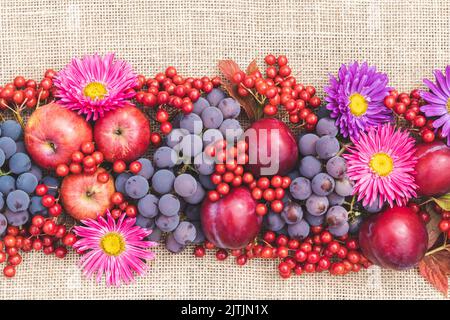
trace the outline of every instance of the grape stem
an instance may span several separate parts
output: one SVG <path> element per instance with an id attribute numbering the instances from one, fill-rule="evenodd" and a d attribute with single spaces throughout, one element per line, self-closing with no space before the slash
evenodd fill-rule
<path id="1" fill-rule="evenodd" d="M 3 172 L 0 168 L 0 177 L 3 176 L 11 175 L 9 174 L 12 172 Z"/>

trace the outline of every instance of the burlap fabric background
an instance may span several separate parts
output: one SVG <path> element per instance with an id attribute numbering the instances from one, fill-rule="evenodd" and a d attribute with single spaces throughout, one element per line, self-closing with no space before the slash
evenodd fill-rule
<path id="1" fill-rule="evenodd" d="M 262 57 L 267 53 L 283 53 L 287 55 L 295 73 L 303 83 L 323 87 L 330 72 L 335 73 L 341 63 L 354 59 L 368 60 L 390 75 L 392 85 L 404 91 L 419 86 L 423 77 L 430 76 L 433 68 L 443 68 L 450 60 L 450 6 L 449 1 L 371 0 L 322 1 L 266 0 L 208 1 L 204 0 L 170 1 L 71 0 L 45 1 L 26 0 L 12 1 L 0 0 L 0 80 L 3 84 L 19 74 L 40 79 L 46 67 L 61 68 L 74 56 L 89 53 L 114 51 L 132 63 L 138 72 L 151 75 L 173 63 L 183 75 L 212 75 L 217 73 L 216 62 L 222 58 L 231 58 L 244 65 L 255 57 Z M 332 277 L 327 274 L 307 275 L 284 280 L 279 279 L 274 261 L 252 261 L 244 267 L 235 266 L 233 259 L 218 263 L 212 256 L 202 259 L 194 259 L 189 250 L 179 255 L 172 255 L 158 248 L 158 258 L 151 263 L 151 271 L 131 285 L 118 288 L 109 288 L 84 279 L 76 265 L 78 258 L 72 254 L 64 261 L 38 254 L 27 254 L 14 279 L 0 278 L 0 299 L 20 298 L 33 299 L 131 299 L 175 298 L 196 299 L 319 299 L 441 299 L 441 295 L 421 278 L 415 270 L 403 272 L 382 271 L 377 268 L 343 277 Z"/>

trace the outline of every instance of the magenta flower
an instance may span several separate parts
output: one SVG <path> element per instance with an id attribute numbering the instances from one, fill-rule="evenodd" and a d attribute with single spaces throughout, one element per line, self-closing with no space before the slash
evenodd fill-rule
<path id="1" fill-rule="evenodd" d="M 107 54 L 103 57 L 96 54 L 81 59 L 77 58 L 73 58 L 70 64 L 57 73 L 54 83 L 57 90 L 56 95 L 59 99 L 58 102 L 69 109 L 77 111 L 80 114 L 85 114 L 88 121 L 91 117 L 95 121 L 106 112 L 127 105 L 133 105 L 129 100 L 134 97 L 135 93 L 132 89 L 136 84 L 137 78 L 130 64 L 124 61 L 114 59 L 114 54 Z"/>
<path id="2" fill-rule="evenodd" d="M 395 202 L 400 206 L 405 205 L 411 198 L 416 196 L 416 192 L 417 186 L 414 181 L 415 165 L 417 162 L 417 157 L 413 154 L 416 152 L 414 139 L 405 131 L 397 130 L 390 124 L 386 124 L 381 126 L 369 128 L 367 133 L 361 133 L 359 139 L 352 138 L 353 146 L 349 148 L 349 153 L 342 156 L 347 160 L 348 174 L 349 178 L 355 181 L 354 194 L 358 194 L 358 201 L 363 201 L 363 205 L 365 206 L 374 204 L 378 196 L 380 208 L 386 200 L 392 208 Z"/>
<path id="3" fill-rule="evenodd" d="M 384 106 L 383 100 L 388 94 L 391 88 L 387 86 L 389 80 L 387 75 L 376 71 L 376 66 L 370 66 L 365 62 L 360 65 L 355 61 L 348 66 L 343 64 L 339 70 L 337 78 L 330 74 L 330 85 L 323 90 L 327 93 L 325 100 L 327 103 L 327 107 L 331 112 L 331 117 L 336 119 L 336 124 L 339 129 L 341 134 L 346 137 L 358 138 L 361 131 L 366 131 L 369 127 L 392 121 L 392 111 Z"/>
<path id="4" fill-rule="evenodd" d="M 434 72 L 436 84 L 427 79 L 424 79 L 424 83 L 430 90 L 430 92 L 421 91 L 422 98 L 428 103 L 419 109 L 428 117 L 437 117 L 433 122 L 433 127 L 437 129 L 442 127 L 442 135 L 447 138 L 447 143 L 450 147 L 450 66 L 447 66 L 445 70 L 445 75 L 439 70 L 435 70 Z"/>
<path id="5" fill-rule="evenodd" d="M 83 270 L 84 275 L 90 278 L 96 273 L 96 279 L 99 283 L 103 276 L 106 275 L 106 285 L 111 285 L 120 286 L 122 282 L 127 284 L 134 280 L 134 272 L 140 275 L 144 274 L 148 267 L 145 261 L 155 258 L 155 253 L 145 250 L 155 246 L 155 242 L 143 240 L 151 233 L 151 230 L 147 230 L 135 225 L 135 218 L 127 218 L 124 213 L 116 222 L 108 211 L 106 219 L 100 216 L 96 219 L 91 219 L 80 221 L 86 226 L 75 226 L 74 231 L 79 238 L 73 247 L 84 254 L 79 262 Z"/>

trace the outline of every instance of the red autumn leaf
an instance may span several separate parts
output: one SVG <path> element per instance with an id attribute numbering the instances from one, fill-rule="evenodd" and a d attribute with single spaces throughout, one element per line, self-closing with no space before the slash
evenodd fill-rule
<path id="1" fill-rule="evenodd" d="M 435 259 L 436 263 L 438 264 L 440 268 L 446 275 L 450 275 L 450 250 L 448 247 L 446 250 L 442 250 L 432 255 Z"/>
<path id="2" fill-rule="evenodd" d="M 246 71 L 247 75 L 250 75 L 251 74 L 259 71 L 259 68 L 257 64 L 257 60 L 255 58 L 248 66 Z"/>
<path id="3" fill-rule="evenodd" d="M 441 235 L 441 232 L 438 226 L 441 219 L 441 215 L 436 212 L 433 207 L 433 205 L 427 205 L 426 210 L 430 215 L 430 220 L 427 224 L 426 229 L 427 227 L 428 237 L 428 249 L 432 248 L 435 244 L 438 239 Z"/>
<path id="4" fill-rule="evenodd" d="M 249 95 L 250 96 L 243 97 L 238 94 L 236 85 L 232 85 L 232 77 L 234 73 L 241 71 L 240 67 L 234 61 L 230 60 L 220 60 L 218 65 L 219 69 L 228 81 L 223 81 L 223 85 L 228 92 L 231 97 L 238 101 L 250 120 L 255 120 L 255 115 L 256 103 L 253 97 Z"/>
<path id="5" fill-rule="evenodd" d="M 419 262 L 419 270 L 420 274 L 438 290 L 444 294 L 447 298 L 448 290 L 448 279 L 446 273 L 441 268 L 439 264 L 433 255 L 427 256 Z"/>

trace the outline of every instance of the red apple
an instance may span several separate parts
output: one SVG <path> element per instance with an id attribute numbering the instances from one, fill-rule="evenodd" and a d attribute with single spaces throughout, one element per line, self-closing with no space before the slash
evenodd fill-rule
<path id="1" fill-rule="evenodd" d="M 68 164 L 70 160 L 72 153 L 79 150 L 82 143 L 93 141 L 92 129 L 82 116 L 61 106 L 56 103 L 50 103 L 35 110 L 28 120 L 25 129 L 24 142 L 28 152 L 36 164 L 46 169 L 53 169 L 60 164 Z"/>
<path id="2" fill-rule="evenodd" d="M 285 175 L 291 171 L 296 165 L 298 158 L 298 147 L 294 135 L 285 123 L 274 118 L 265 118 L 253 123 L 251 127 L 245 133 L 246 138 L 249 143 L 249 163 L 247 167 L 253 174 L 258 176 L 263 175 Z"/>
<path id="3" fill-rule="evenodd" d="M 418 193 L 424 196 L 437 196 L 450 192 L 450 148 L 442 142 L 437 141 L 432 143 L 424 143 L 417 145 L 416 156 L 419 158 L 415 168 L 416 170 L 415 181 L 418 186 Z"/>
<path id="4" fill-rule="evenodd" d="M 407 207 L 394 207 L 377 214 L 370 216 L 362 225 L 359 234 L 359 240 L 361 248 L 366 257 L 374 263 L 383 267 L 388 268 L 401 270 L 413 267 L 423 258 L 427 250 L 428 242 L 428 234 L 423 220 L 413 211 Z"/>
<path id="5" fill-rule="evenodd" d="M 244 187 L 233 188 L 226 196 L 215 202 L 212 202 L 208 199 L 205 200 L 201 209 L 201 217 L 202 225 L 206 238 L 218 247 L 222 248 L 235 249 L 241 248 L 245 246 L 256 237 L 260 230 L 262 222 L 262 218 L 255 213 L 256 203 L 248 189 Z"/>
<path id="6" fill-rule="evenodd" d="M 132 106 L 126 106 L 106 113 L 103 117 L 96 121 L 94 129 L 94 138 L 96 143 L 97 149 L 103 153 L 106 161 L 113 162 L 117 160 L 122 160 L 126 162 L 130 162 L 144 155 L 148 148 L 150 143 L 150 125 L 148 120 L 144 113 L 137 108 Z"/>
<path id="7" fill-rule="evenodd" d="M 98 174 L 107 171 L 100 167 L 95 174 L 86 174 L 84 173 L 66 176 L 63 180 L 60 191 L 60 195 L 63 206 L 67 213 L 77 220 L 89 219 L 90 218 L 94 219 L 99 215 L 104 215 L 106 210 L 112 207 L 111 197 L 115 190 L 113 177 L 111 175 L 107 183 L 100 183 L 97 179 Z"/>

